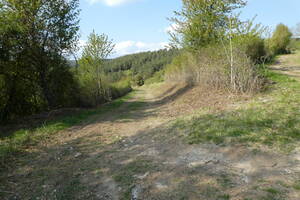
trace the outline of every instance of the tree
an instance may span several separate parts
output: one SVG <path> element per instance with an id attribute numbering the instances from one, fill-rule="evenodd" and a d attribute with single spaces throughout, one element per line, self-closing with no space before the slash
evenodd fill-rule
<path id="1" fill-rule="evenodd" d="M 106 98 L 106 97 L 110 98 L 104 93 L 106 93 L 105 89 L 104 89 L 102 77 L 104 73 L 104 62 L 112 53 L 115 45 L 113 44 L 112 40 L 109 39 L 107 35 L 103 34 L 99 35 L 94 32 L 96 31 L 94 31 L 89 35 L 87 44 L 84 48 L 82 57 L 81 62 L 81 72 L 85 73 L 87 75 L 93 80 L 94 80 L 97 86 L 96 91 L 95 98 L 96 104 L 98 104 L 102 103 L 101 101 L 102 97 Z"/>
<path id="2" fill-rule="evenodd" d="M 71 82 L 72 76 L 69 71 L 64 55 L 71 50 L 78 39 L 79 22 L 78 18 L 79 14 L 79 0 L 26 0 L 2 0 L 0 3 L 0 77 L 2 84 L 0 90 L 5 92 L 1 97 L 0 115 L 4 118 L 8 118 L 7 115 L 28 114 L 36 112 L 46 108 L 51 108 L 58 107 L 64 104 L 65 98 L 70 98 L 70 87 L 73 87 Z M 65 80 L 62 85 L 56 84 Z"/>
<path id="3" fill-rule="evenodd" d="M 291 40 L 292 34 L 288 27 L 286 25 L 282 24 L 278 24 L 270 40 L 270 42 L 269 46 L 270 50 L 274 55 L 286 53 L 288 52 L 287 48 Z"/>
<path id="4" fill-rule="evenodd" d="M 31 51 L 29 56 L 32 60 L 35 72 L 37 72 L 39 85 L 41 86 L 43 94 L 50 108 L 54 107 L 57 102 L 55 102 L 55 95 L 59 95 L 50 87 L 50 83 L 56 83 L 54 72 L 60 68 L 64 72 L 65 60 L 62 55 L 73 49 L 78 40 L 79 20 L 78 21 L 79 12 L 78 8 L 79 4 L 79 0 L 54 0 L 50 1 L 44 0 L 32 0 L 25 3 L 21 4 L 21 12 L 24 14 L 23 19 L 30 19 L 28 20 L 24 20 L 29 35 L 27 43 L 28 47 Z M 31 8 L 28 12 L 28 7 Z"/>
<path id="5" fill-rule="evenodd" d="M 32 84 L 33 74 L 30 73 L 30 68 L 25 58 L 24 53 L 26 51 L 24 47 L 25 39 L 24 40 L 25 31 L 24 24 L 20 23 L 20 18 L 16 11 L 13 8 L 10 1 L 1 1 L 0 6 L 0 80 L 1 84 L 0 85 L 0 120 L 7 119 L 13 116 L 22 113 L 26 114 L 29 113 L 33 106 L 33 90 L 37 88 Z"/>
<path id="6" fill-rule="evenodd" d="M 215 42 L 219 41 L 220 37 L 221 37 L 228 32 L 230 24 L 229 18 L 232 14 L 233 10 L 245 6 L 245 1 L 241 0 L 183 0 L 183 7 L 181 11 L 175 13 L 176 17 L 171 18 L 171 21 L 176 24 L 176 28 L 175 33 L 171 33 L 170 32 L 173 44 L 178 45 L 185 48 L 193 50 L 197 50 L 202 47 L 204 47 Z M 231 20 L 238 20 L 236 18 Z"/>

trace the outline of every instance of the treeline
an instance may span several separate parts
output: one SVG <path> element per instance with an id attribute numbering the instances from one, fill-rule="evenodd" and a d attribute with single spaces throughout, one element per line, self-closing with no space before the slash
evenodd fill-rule
<path id="1" fill-rule="evenodd" d="M 168 65 L 165 71 L 165 79 L 168 81 L 183 81 L 192 84 L 199 84 L 206 87 L 212 88 L 216 88 L 237 93 L 259 92 L 264 86 L 266 82 L 263 74 L 265 63 L 270 61 L 278 54 L 287 53 L 291 50 L 288 47 L 291 41 L 292 34 L 286 25 L 279 24 L 270 38 L 265 38 L 268 32 L 266 27 L 259 24 L 255 24 L 253 20 L 242 21 L 236 11 L 246 5 L 246 1 L 240 0 L 218 0 L 204 1 L 184 0 L 182 10 L 175 12 L 176 16 L 171 19 L 176 25 L 176 30 L 171 33 L 173 44 L 182 50 L 182 53 L 174 59 L 172 63 Z"/>

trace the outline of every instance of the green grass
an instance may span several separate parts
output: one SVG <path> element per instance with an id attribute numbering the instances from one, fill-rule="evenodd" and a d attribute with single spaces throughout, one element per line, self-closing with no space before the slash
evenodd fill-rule
<path id="1" fill-rule="evenodd" d="M 218 144 L 235 142 L 240 143 L 260 143 L 283 149 L 281 150 L 289 151 L 293 149 L 296 142 L 300 140 L 300 100 L 300 83 L 297 81 L 292 79 L 287 76 L 268 71 L 265 73 L 269 80 L 276 82 L 277 83 L 273 85 L 265 92 L 257 96 L 250 102 L 243 105 L 238 109 L 226 111 L 219 113 L 208 113 L 191 116 L 177 120 L 173 126 L 181 132 L 183 131 L 188 133 L 187 139 L 189 143 L 194 144 L 194 143 L 211 142 Z"/>
<path id="2" fill-rule="evenodd" d="M 266 195 L 263 197 L 259 198 L 259 200 L 283 200 L 285 199 L 284 196 L 285 193 L 282 191 L 278 189 L 270 187 L 271 188 L 266 188 L 262 190 L 266 192 Z"/>
<path id="3" fill-rule="evenodd" d="M 300 180 L 298 181 L 296 181 L 293 185 L 292 187 L 296 190 L 298 190 L 299 192 L 300 188 Z"/>
<path id="4" fill-rule="evenodd" d="M 224 195 L 217 196 L 219 197 L 216 199 L 221 200 L 230 200 L 230 195 L 226 194 Z"/>
<path id="5" fill-rule="evenodd" d="M 264 191 L 268 192 L 268 193 L 273 195 L 277 195 L 281 193 L 282 192 L 277 189 L 273 188 L 266 188 L 268 189 L 264 189 Z"/>
<path id="6" fill-rule="evenodd" d="M 133 96 L 134 92 L 129 94 L 112 102 L 101 107 L 96 109 L 82 111 L 79 113 L 69 116 L 64 117 L 50 121 L 46 122 L 42 125 L 36 128 L 32 129 L 22 129 L 18 130 L 6 137 L 0 138 L 0 164 L 5 162 L 5 161 L 9 156 L 13 155 L 18 152 L 22 152 L 24 148 L 35 144 L 40 141 L 48 138 L 52 135 L 58 132 L 84 122 L 89 122 L 92 116 L 99 115 L 108 112 L 117 108 L 121 106 L 125 102 Z"/>

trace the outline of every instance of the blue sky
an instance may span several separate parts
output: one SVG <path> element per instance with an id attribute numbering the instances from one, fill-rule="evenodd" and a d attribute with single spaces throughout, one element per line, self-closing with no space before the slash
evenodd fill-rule
<path id="1" fill-rule="evenodd" d="M 112 39 L 116 45 L 114 57 L 137 52 L 143 51 L 160 49 L 167 45 L 169 38 L 166 30 L 170 28 L 170 22 L 166 19 L 173 16 L 173 11 L 181 9 L 181 0 L 80 0 L 81 16 L 80 28 L 81 38 L 81 44 L 85 42 L 89 33 L 94 29 L 98 33 L 105 33 Z M 242 16 L 244 19 L 251 18 L 257 15 L 256 21 L 273 28 L 280 22 L 284 23 L 291 27 L 295 26 L 300 20 L 300 0 L 249 0 L 247 7 L 242 10 Z"/>

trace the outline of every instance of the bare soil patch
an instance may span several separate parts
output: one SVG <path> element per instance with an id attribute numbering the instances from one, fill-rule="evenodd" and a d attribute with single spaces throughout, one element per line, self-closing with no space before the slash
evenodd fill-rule
<path id="1" fill-rule="evenodd" d="M 297 53 L 284 55 L 280 56 L 277 60 L 277 63 L 274 65 L 270 68 L 281 73 L 286 74 L 292 77 L 296 78 L 300 78 L 300 56 L 299 52 L 295 52 Z"/>

